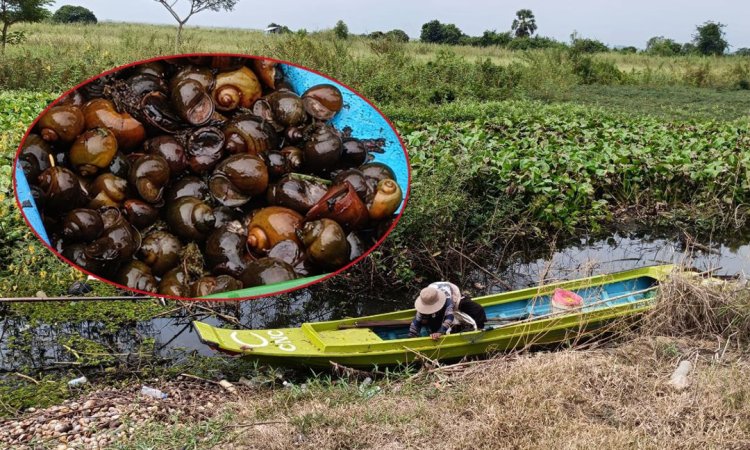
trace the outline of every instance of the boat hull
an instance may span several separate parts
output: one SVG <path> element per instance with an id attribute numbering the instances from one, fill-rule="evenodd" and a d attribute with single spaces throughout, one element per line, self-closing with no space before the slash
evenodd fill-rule
<path id="1" fill-rule="evenodd" d="M 413 317 L 414 311 L 410 310 L 353 319 L 305 324 L 298 328 L 289 328 L 265 330 L 233 330 L 214 327 L 201 322 L 194 322 L 194 326 L 201 340 L 211 347 L 224 352 L 240 354 L 266 364 L 289 366 L 327 367 L 333 362 L 352 367 L 390 366 L 409 363 L 421 358 L 436 360 L 455 360 L 465 357 L 513 350 L 530 346 L 560 343 L 603 331 L 611 322 L 639 315 L 651 308 L 658 284 L 672 270 L 672 266 L 655 266 L 630 271 L 552 284 L 540 287 L 475 298 L 485 309 L 490 317 L 516 317 L 519 311 L 531 311 L 531 318 L 479 331 L 446 335 L 435 341 L 428 337 L 408 338 L 387 329 L 354 328 L 344 329 L 360 322 L 407 319 Z M 584 293 L 589 305 L 577 311 L 561 314 L 549 312 L 548 299 L 556 287 Z"/>

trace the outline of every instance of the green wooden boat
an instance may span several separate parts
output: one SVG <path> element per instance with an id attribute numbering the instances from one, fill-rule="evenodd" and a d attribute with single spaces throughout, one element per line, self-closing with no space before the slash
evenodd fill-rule
<path id="1" fill-rule="evenodd" d="M 453 360 L 468 356 L 511 350 L 531 344 L 547 344 L 561 342 L 576 336 L 593 333 L 611 321 L 640 314 L 651 307 L 660 283 L 673 269 L 672 264 L 642 268 L 475 298 L 486 310 L 489 325 L 483 330 L 446 335 L 435 341 L 427 337 L 408 338 L 408 322 L 416 315 L 413 309 L 364 317 L 304 324 L 300 327 L 259 330 L 236 330 L 219 328 L 197 321 L 193 324 L 202 342 L 215 349 L 256 359 L 260 362 L 276 365 L 322 367 L 334 362 L 351 367 L 387 366 L 407 363 L 422 357 L 438 360 Z M 572 291 L 583 297 L 583 306 L 564 312 L 553 311 L 550 298 L 556 288 Z"/>

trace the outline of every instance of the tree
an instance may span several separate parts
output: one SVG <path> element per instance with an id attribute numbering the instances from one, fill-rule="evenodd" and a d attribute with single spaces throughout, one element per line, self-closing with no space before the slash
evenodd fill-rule
<path id="1" fill-rule="evenodd" d="M 739 48 L 735 53 L 735 55 L 740 56 L 750 56 L 750 48 Z"/>
<path id="2" fill-rule="evenodd" d="M 3 23 L 1 36 L 2 44 L 1 54 L 5 52 L 6 45 L 8 42 L 8 31 L 11 25 L 21 21 L 32 22 L 37 22 L 48 18 L 50 13 L 45 7 L 51 4 L 53 0 L 0 0 L 0 19 Z"/>
<path id="3" fill-rule="evenodd" d="M 81 6 L 64 5 L 56 11 L 52 17 L 52 21 L 58 23 L 76 23 L 97 24 L 97 18 L 91 10 Z"/>
<path id="4" fill-rule="evenodd" d="M 660 36 L 650 38 L 647 42 L 646 53 L 659 56 L 673 56 L 681 54 L 682 50 L 682 45 L 671 39 Z"/>
<path id="5" fill-rule="evenodd" d="M 505 32 L 499 33 L 494 30 L 486 30 L 481 37 L 477 38 L 476 45 L 483 47 L 494 46 L 506 46 L 513 40 L 512 36 L 510 32 Z"/>
<path id="6" fill-rule="evenodd" d="M 455 24 L 441 24 L 438 20 L 434 20 L 427 23 L 423 24 L 420 37 L 423 42 L 434 43 L 440 43 L 456 45 L 464 34 Z"/>
<path id="7" fill-rule="evenodd" d="M 175 52 L 178 52 L 179 48 L 182 29 L 189 19 L 194 15 L 207 10 L 216 11 L 224 10 L 231 11 L 239 0 L 190 0 L 190 10 L 182 19 L 174 8 L 175 4 L 180 0 L 174 0 L 170 2 L 167 0 L 154 0 L 164 6 L 175 19 L 178 23 L 178 27 L 175 40 Z"/>
<path id="8" fill-rule="evenodd" d="M 385 33 L 385 37 L 393 40 L 397 42 L 409 42 L 410 39 L 408 35 L 405 31 L 398 29 L 394 29 Z"/>
<path id="9" fill-rule="evenodd" d="M 535 21 L 535 17 L 532 11 L 528 9 L 522 9 L 516 12 L 517 17 L 513 21 L 511 29 L 515 32 L 515 37 L 529 37 L 538 29 Z"/>
<path id="10" fill-rule="evenodd" d="M 716 22 L 707 21 L 702 25 L 696 27 L 696 33 L 692 38 L 698 52 L 704 55 L 723 55 L 729 46 L 728 42 L 724 38 L 724 33 L 723 29 L 726 25 Z"/>
<path id="11" fill-rule="evenodd" d="M 333 30 L 337 38 L 342 39 L 347 39 L 349 35 L 349 31 L 347 26 L 343 20 L 339 20 L 334 27 Z"/>

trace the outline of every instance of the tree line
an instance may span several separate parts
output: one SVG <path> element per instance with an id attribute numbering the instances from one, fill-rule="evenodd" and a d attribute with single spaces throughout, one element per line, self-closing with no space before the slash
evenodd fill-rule
<path id="1" fill-rule="evenodd" d="M 636 53 L 640 50 L 632 46 L 614 49 L 595 39 L 581 37 L 574 31 L 569 44 L 547 37 L 535 35 L 538 29 L 535 16 L 529 8 L 517 11 L 509 31 L 485 30 L 481 36 L 468 36 L 454 24 L 432 20 L 422 25 L 419 41 L 428 43 L 485 47 L 495 46 L 516 50 L 552 48 L 568 48 L 579 53 L 594 53 L 614 50 L 624 53 Z M 3 53 L 7 45 L 24 41 L 24 32 L 9 32 L 10 26 L 20 21 L 33 22 L 48 20 L 59 23 L 97 23 L 97 18 L 91 10 L 81 6 L 63 5 L 54 14 L 45 8 L 52 4 L 54 0 L 0 0 L 0 19 L 2 26 L 0 37 Z M 644 53 L 661 56 L 696 55 L 725 55 L 730 46 L 725 38 L 724 23 L 708 21 L 697 26 L 692 41 L 683 43 L 661 36 L 655 36 L 647 41 Z M 231 11 L 239 0 L 187 0 L 190 7 L 189 12 L 181 16 L 173 9 L 178 0 L 154 0 L 164 6 L 177 22 L 178 26 L 175 41 L 176 52 L 179 46 L 181 32 L 184 26 L 192 16 L 206 10 L 219 11 Z M 400 28 L 387 31 L 376 31 L 359 36 L 374 39 L 389 39 L 399 42 L 410 42 L 410 36 Z M 339 20 L 332 30 L 337 39 L 347 39 L 350 35 L 348 27 L 343 20 Z M 274 34 L 293 33 L 288 26 L 272 23 L 267 26 L 267 32 Z M 750 48 L 739 48 L 734 54 L 750 57 Z M 301 29 L 296 33 L 307 34 L 307 30 Z"/>

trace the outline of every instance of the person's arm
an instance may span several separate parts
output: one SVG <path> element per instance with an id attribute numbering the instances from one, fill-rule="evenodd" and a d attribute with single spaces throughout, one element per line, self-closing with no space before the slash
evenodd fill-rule
<path id="1" fill-rule="evenodd" d="M 452 301 L 448 301 L 445 312 L 442 324 L 438 332 L 438 333 L 442 334 L 446 334 L 448 330 L 452 325 L 454 321 L 454 304 Z"/>
<path id="2" fill-rule="evenodd" d="M 416 337 L 420 336 L 422 325 L 421 321 L 422 317 L 421 313 L 417 312 L 410 326 L 409 331 L 409 337 Z"/>

